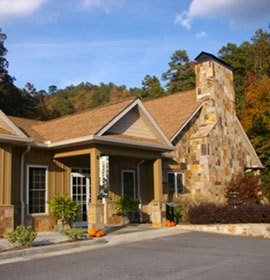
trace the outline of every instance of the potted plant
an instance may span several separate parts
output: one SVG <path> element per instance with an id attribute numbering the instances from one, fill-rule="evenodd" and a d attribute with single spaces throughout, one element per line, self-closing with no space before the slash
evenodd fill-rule
<path id="1" fill-rule="evenodd" d="M 133 198 L 128 195 L 125 194 L 125 195 L 120 196 L 116 203 L 115 210 L 116 208 L 117 215 L 121 216 L 121 224 L 125 224 L 129 223 L 129 214 L 134 213 L 138 210 L 138 205 L 139 207 L 140 202 L 138 199 L 134 200 Z"/>
<path id="2" fill-rule="evenodd" d="M 49 205 L 51 209 L 51 213 L 53 217 L 57 220 L 57 226 L 56 230 L 59 230 L 66 229 L 70 228 L 72 223 L 76 218 L 79 209 L 79 205 L 74 201 L 70 200 L 72 199 L 66 195 L 61 195 L 53 198 L 49 203 Z"/>

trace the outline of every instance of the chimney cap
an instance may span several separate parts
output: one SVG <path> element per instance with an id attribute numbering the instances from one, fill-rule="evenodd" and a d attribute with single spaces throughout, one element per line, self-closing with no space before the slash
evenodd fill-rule
<path id="1" fill-rule="evenodd" d="M 194 59 L 198 62 L 196 63 L 201 63 L 206 61 L 210 61 L 213 60 L 221 64 L 227 68 L 230 68 L 228 69 L 232 70 L 231 66 L 219 58 L 209 53 L 203 51 Z"/>

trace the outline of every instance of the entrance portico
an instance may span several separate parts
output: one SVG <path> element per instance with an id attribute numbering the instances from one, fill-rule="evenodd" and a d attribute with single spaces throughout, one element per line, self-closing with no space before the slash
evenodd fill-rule
<path id="1" fill-rule="evenodd" d="M 129 147 L 120 147 L 104 145 L 92 145 L 88 148 L 84 147 L 72 148 L 72 151 L 58 152 L 54 154 L 54 159 L 63 163 L 72 162 L 71 158 L 76 159 L 80 159 L 80 165 L 84 167 L 80 170 L 85 170 L 90 167 L 89 177 L 90 179 L 90 189 L 91 199 L 87 208 L 87 218 L 88 228 L 100 230 L 104 229 L 105 224 L 109 224 L 118 223 L 114 220 L 115 210 L 115 203 L 118 197 L 124 192 L 123 183 L 123 173 L 127 171 L 132 174 L 135 186 L 134 193 L 136 198 L 141 199 L 141 204 L 140 208 L 143 214 L 143 221 L 149 220 L 152 221 L 153 226 L 158 227 L 165 226 L 165 202 L 163 201 L 162 184 L 162 167 L 161 152 L 153 150 L 148 151 Z M 109 190 L 107 196 L 101 200 L 100 191 L 100 159 L 104 156 L 109 156 L 109 165 L 108 169 L 109 175 Z M 72 168 L 72 164 L 70 163 L 68 167 Z M 86 178 L 85 183 L 88 183 Z"/>

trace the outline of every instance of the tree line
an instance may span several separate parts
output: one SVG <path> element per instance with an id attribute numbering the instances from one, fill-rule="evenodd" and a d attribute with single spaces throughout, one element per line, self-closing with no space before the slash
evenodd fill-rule
<path id="1" fill-rule="evenodd" d="M 83 110 L 132 97 L 140 97 L 143 101 L 195 88 L 195 79 L 194 64 L 189 58 L 185 50 L 178 50 L 173 53 L 168 64 L 168 70 L 162 74 L 161 80 L 166 82 L 165 88 L 161 86 L 159 78 L 154 75 L 145 75 L 141 87 L 128 89 L 125 85 L 118 86 L 111 82 L 107 84 L 103 83 L 96 85 L 89 82 L 84 82 L 77 85 L 70 85 L 63 89 L 59 89 L 54 85 L 49 86 L 47 90 L 37 90 L 33 84 L 27 83 L 22 90 L 14 85 L 15 78 L 8 74 L 8 62 L 5 57 L 7 50 L 4 45 L 6 36 L 0 27 L 0 107 L 6 114 L 42 120 L 51 119 Z M 233 71 L 237 114 L 242 124 L 265 167 L 263 177 L 265 181 L 270 180 L 270 65 L 270 33 L 259 28 L 248 42 L 246 41 L 239 45 L 229 43 L 218 51 L 218 57 L 230 65 Z"/>

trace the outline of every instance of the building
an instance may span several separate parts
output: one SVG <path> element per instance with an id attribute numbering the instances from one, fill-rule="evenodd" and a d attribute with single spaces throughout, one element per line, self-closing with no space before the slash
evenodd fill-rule
<path id="1" fill-rule="evenodd" d="M 67 194 L 77 201 L 81 206 L 77 220 L 77 224 L 102 229 L 107 224 L 119 223 L 114 208 L 117 197 L 123 193 L 141 199 L 140 212 L 140 221 L 150 220 L 154 226 L 164 226 L 166 217 L 166 203 L 172 196 L 182 193 L 202 193 L 217 202 L 224 202 L 223 191 L 225 185 L 235 174 L 246 169 L 252 169 L 258 172 L 263 167 L 240 123 L 236 115 L 232 72 L 228 65 L 213 55 L 203 52 L 196 58 L 196 89 L 167 96 L 142 103 L 140 99 L 130 99 L 44 122 L 8 116 L 1 112 L 0 117 L 0 236 L 19 224 L 32 225 L 35 231 L 53 230 L 55 222 L 50 215 L 48 201 L 58 194 Z"/>

